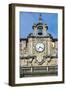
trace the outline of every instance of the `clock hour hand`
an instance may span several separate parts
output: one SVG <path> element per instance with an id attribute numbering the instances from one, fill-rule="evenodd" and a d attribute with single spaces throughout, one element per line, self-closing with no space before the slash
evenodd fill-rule
<path id="1" fill-rule="evenodd" d="M 40 49 L 43 50 L 43 49 L 44 48 L 40 47 L 37 49 L 40 50 Z"/>
<path id="2" fill-rule="evenodd" d="M 39 50 L 41 48 L 42 49 L 44 48 L 40 47 L 39 46 Z"/>

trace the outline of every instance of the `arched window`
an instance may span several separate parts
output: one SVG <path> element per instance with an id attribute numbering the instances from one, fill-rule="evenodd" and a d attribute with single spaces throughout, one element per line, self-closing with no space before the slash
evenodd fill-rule
<path id="1" fill-rule="evenodd" d="M 42 35 L 42 29 L 38 29 L 38 35 Z"/>

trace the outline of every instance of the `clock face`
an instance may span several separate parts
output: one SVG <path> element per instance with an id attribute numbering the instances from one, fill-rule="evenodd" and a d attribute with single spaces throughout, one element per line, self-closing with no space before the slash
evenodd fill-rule
<path id="1" fill-rule="evenodd" d="M 41 52 L 44 50 L 44 44 L 43 43 L 39 43 L 37 44 L 36 45 L 36 51 Z"/>

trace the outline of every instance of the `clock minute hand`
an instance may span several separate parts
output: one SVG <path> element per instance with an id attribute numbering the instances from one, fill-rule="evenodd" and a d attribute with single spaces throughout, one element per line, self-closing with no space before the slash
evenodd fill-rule
<path id="1" fill-rule="evenodd" d="M 40 47 L 38 48 L 42 48 L 42 49 L 44 48 Z"/>
<path id="2" fill-rule="evenodd" d="M 39 47 L 38 50 L 41 48 L 42 49 L 44 48 L 41 47 Z"/>

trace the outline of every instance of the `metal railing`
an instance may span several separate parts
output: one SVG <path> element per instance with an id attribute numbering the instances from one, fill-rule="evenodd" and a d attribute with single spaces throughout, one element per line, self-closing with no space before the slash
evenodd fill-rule
<path id="1" fill-rule="evenodd" d="M 26 74 L 30 74 L 33 73 L 31 74 L 36 73 L 51 73 L 59 71 L 58 70 L 58 66 L 44 66 L 40 67 L 20 67 L 20 74 L 24 74 L 22 75 Z"/>

